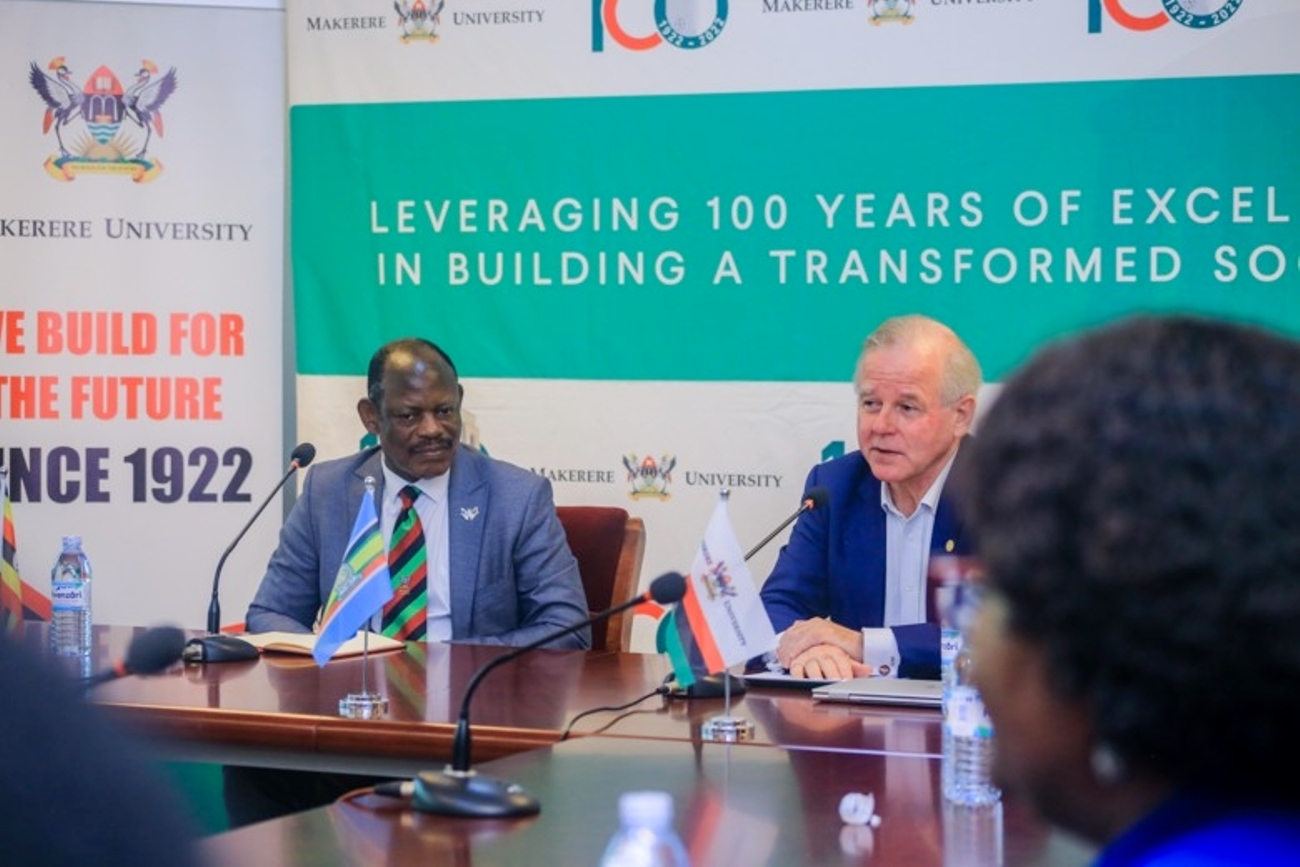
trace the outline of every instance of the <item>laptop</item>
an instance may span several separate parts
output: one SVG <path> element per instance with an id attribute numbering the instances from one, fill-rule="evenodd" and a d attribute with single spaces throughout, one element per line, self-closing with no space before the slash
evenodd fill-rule
<path id="1" fill-rule="evenodd" d="M 813 689 L 812 696 L 819 700 L 860 704 L 940 707 L 942 700 L 942 683 L 936 680 L 896 679 L 877 677 L 861 677 L 824 684 Z"/>

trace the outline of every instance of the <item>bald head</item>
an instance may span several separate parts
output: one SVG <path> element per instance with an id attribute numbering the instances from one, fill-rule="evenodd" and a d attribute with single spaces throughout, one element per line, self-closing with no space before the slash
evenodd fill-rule
<path id="1" fill-rule="evenodd" d="M 387 466 L 403 479 L 412 481 L 440 476 L 451 468 L 461 432 L 460 408 L 463 392 L 451 359 L 434 344 L 421 338 L 406 338 L 386 344 L 372 357 L 368 373 L 367 395 L 358 402 L 357 411 L 367 430 L 377 436 Z"/>
<path id="2" fill-rule="evenodd" d="M 399 338 L 386 344 L 374 353 L 369 363 L 367 377 L 367 396 L 377 407 L 383 404 L 385 371 L 391 367 L 401 371 L 408 371 L 414 368 L 428 369 L 436 373 L 445 383 L 458 384 L 458 376 L 454 363 L 442 349 L 428 339 L 418 338 Z"/>

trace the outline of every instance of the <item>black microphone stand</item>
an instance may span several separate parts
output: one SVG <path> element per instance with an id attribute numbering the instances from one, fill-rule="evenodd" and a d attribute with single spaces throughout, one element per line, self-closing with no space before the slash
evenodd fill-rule
<path id="1" fill-rule="evenodd" d="M 210 604 L 207 615 L 207 631 L 211 636 L 220 633 L 220 613 L 219 590 L 221 572 L 227 559 L 261 514 L 298 468 L 298 464 L 295 460 L 254 514 L 222 554 L 215 569 Z"/>
<path id="2" fill-rule="evenodd" d="M 743 560 L 747 562 L 790 524 L 804 514 L 804 513 L 824 505 L 827 495 L 825 489 L 818 487 L 809 491 L 799 508 L 776 527 L 745 554 Z"/>
<path id="3" fill-rule="evenodd" d="M 79 685 L 86 691 L 107 682 L 130 675 L 159 673 L 181 659 L 186 642 L 184 633 L 180 628 L 172 626 L 161 626 L 149 629 L 136 636 L 129 645 L 124 658 L 109 668 L 83 679 Z"/>
<path id="4" fill-rule="evenodd" d="M 712 698 L 723 697 L 728 705 L 732 694 L 743 694 L 746 690 L 743 678 L 734 676 L 724 671 L 715 675 L 697 676 L 695 683 L 689 687 L 674 687 L 669 695 L 676 698 Z M 820 487 L 810 490 L 799 508 L 770 532 L 744 555 L 743 560 L 747 562 L 768 544 L 783 530 L 806 512 L 824 505 L 826 500 L 826 490 Z M 669 681 L 673 680 L 670 674 Z"/>
<path id="5" fill-rule="evenodd" d="M 472 742 L 469 709 L 474 692 L 488 673 L 524 654 L 602 621 L 615 614 L 651 600 L 664 604 L 679 601 L 685 591 L 685 582 L 681 575 L 669 573 L 655 580 L 648 591 L 586 619 L 493 659 L 475 672 L 464 692 L 453 743 L 452 760 L 441 772 L 421 772 L 411 784 L 412 803 L 416 809 L 425 812 L 473 818 L 496 818 L 535 815 L 540 811 L 540 802 L 518 785 L 477 773 L 471 767 Z"/>
<path id="6" fill-rule="evenodd" d="M 311 443 L 301 443 L 293 450 L 288 468 L 277 484 L 220 557 L 214 573 L 211 597 L 207 617 L 207 636 L 192 639 L 187 645 L 185 655 L 186 661 L 203 662 L 224 662 L 254 659 L 260 655 L 258 649 L 250 643 L 234 636 L 220 634 L 220 613 L 219 590 L 221 573 L 227 559 L 261 514 L 296 471 L 312 462 L 317 451 Z"/>
<path id="7" fill-rule="evenodd" d="M 744 561 L 747 562 L 757 553 L 761 550 L 774 538 L 791 523 L 811 508 L 810 504 L 806 503 L 795 512 L 789 516 L 769 533 L 744 555 Z"/>

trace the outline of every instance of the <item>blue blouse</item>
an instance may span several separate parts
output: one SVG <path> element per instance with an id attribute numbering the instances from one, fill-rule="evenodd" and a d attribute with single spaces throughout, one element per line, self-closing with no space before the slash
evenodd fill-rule
<path id="1" fill-rule="evenodd" d="M 1283 865 L 1300 863 L 1300 809 L 1270 804 L 1253 803 L 1248 800 L 1217 798 L 1202 792 L 1181 792 L 1171 797 L 1117 838 L 1100 853 L 1093 867 L 1226 867 L 1230 865 Z"/>

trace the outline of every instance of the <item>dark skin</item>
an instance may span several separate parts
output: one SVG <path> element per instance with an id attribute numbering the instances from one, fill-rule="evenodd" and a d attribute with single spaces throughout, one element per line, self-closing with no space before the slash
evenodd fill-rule
<path id="1" fill-rule="evenodd" d="M 450 469 L 461 434 L 461 406 L 463 391 L 453 370 L 435 352 L 418 349 L 397 349 L 387 358 L 383 374 L 383 395 L 380 406 L 366 396 L 357 403 L 357 412 L 366 429 L 377 436 L 387 467 L 407 481 L 438 477 Z"/>
<path id="2" fill-rule="evenodd" d="M 974 660 L 974 676 L 996 731 L 994 773 L 997 784 L 1030 800 L 1049 820 L 1099 844 L 1113 839 L 1170 794 L 1174 786 L 1131 766 L 1118 781 L 1100 780 L 1091 769 L 1089 757 L 1096 740 L 1087 699 L 1063 699 L 1052 687 L 1053 678 L 1042 646 L 1018 636 L 1008 628 L 1006 602 L 993 592 L 981 607 L 968 640 Z"/>

